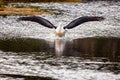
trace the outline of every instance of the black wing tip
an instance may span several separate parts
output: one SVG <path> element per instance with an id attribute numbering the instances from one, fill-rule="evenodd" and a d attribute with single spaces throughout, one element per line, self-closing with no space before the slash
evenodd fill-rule
<path id="1" fill-rule="evenodd" d="M 96 19 L 94 20 L 101 21 L 105 19 L 103 16 L 96 16 L 92 18 Z"/>
<path id="2" fill-rule="evenodd" d="M 84 16 L 81 18 L 88 18 L 92 20 L 93 21 L 101 21 L 105 19 L 105 17 L 101 16 Z"/>

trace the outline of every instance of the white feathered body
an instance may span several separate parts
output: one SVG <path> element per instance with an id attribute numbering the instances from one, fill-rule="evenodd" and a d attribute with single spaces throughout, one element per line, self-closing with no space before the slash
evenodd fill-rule
<path id="1" fill-rule="evenodd" d="M 64 37 L 65 35 L 65 30 L 61 24 L 60 23 L 56 29 L 55 34 L 57 37 Z"/>

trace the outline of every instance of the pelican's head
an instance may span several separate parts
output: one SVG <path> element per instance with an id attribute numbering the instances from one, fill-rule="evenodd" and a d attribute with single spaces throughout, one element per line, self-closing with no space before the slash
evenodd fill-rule
<path id="1" fill-rule="evenodd" d="M 56 27 L 55 35 L 58 37 L 64 37 L 65 35 L 66 30 L 64 28 L 60 22 L 57 28 Z"/>

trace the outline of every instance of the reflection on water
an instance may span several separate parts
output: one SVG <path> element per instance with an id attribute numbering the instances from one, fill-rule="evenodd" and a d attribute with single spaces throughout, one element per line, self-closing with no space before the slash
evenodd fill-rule
<path id="1" fill-rule="evenodd" d="M 61 57 L 63 54 L 63 52 L 65 48 L 66 40 L 62 39 L 56 39 L 55 42 L 55 53 L 57 58 Z"/>
<path id="2" fill-rule="evenodd" d="M 41 39 L 33 39 L 27 38 L 29 39 L 21 38 L 19 38 L 15 39 L 6 39 L 0 40 L 0 50 L 9 52 L 7 51 L 14 52 L 45 52 L 50 54 L 51 55 L 55 55 L 50 53 L 55 53 L 56 57 L 59 58 L 62 56 L 72 56 L 76 57 L 91 58 L 99 57 L 103 58 L 108 58 L 109 61 L 114 61 L 112 62 L 119 61 L 120 61 L 120 39 L 118 38 L 87 38 L 79 39 L 75 39 L 71 41 L 68 41 L 64 39 L 56 39 L 52 42 L 49 42 L 45 40 Z M 47 43 L 53 43 L 52 45 L 55 47 L 50 47 L 52 46 Z M 103 59 L 103 60 L 104 61 L 106 59 Z"/>

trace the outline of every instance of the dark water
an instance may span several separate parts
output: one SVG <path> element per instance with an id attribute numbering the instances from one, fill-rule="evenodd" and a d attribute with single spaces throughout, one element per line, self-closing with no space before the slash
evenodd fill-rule
<path id="1" fill-rule="evenodd" d="M 83 57 L 105 57 L 109 58 L 109 60 L 113 62 L 116 61 L 114 62 L 118 61 L 119 63 L 120 59 L 120 39 L 118 38 L 88 38 L 84 39 L 77 39 L 73 41 L 74 45 L 73 43 L 73 48 L 79 53 L 77 54 Z M 81 54 L 81 55 L 79 54 L 80 52 Z"/>
<path id="2" fill-rule="evenodd" d="M 40 52 L 49 51 L 49 46 L 46 41 L 42 39 L 38 39 L 24 38 L 17 38 L 15 39 L 6 39 L 0 40 L 0 48 L 1 50 L 7 52 L 5 51 L 18 52 Z"/>
<path id="3" fill-rule="evenodd" d="M 57 49 L 61 48 L 63 48 L 58 51 L 62 51 L 58 53 L 62 55 L 60 56 L 67 56 L 65 57 L 69 56 L 80 57 L 86 58 L 99 57 L 103 57 L 108 58 L 109 61 L 115 62 L 119 62 L 120 60 L 120 39 L 118 38 L 87 38 L 75 39 L 71 41 L 69 41 L 62 39 L 57 39 L 52 42 L 47 41 L 43 39 L 39 39 L 25 38 L 18 38 L 14 39 L 1 39 L 0 42 L 0 50 L 1 50 L 5 52 L 40 52 L 51 53 L 49 54 L 54 55 L 56 54 L 57 56 L 56 49 L 59 48 Z M 50 45 L 51 44 L 53 45 Z"/>

